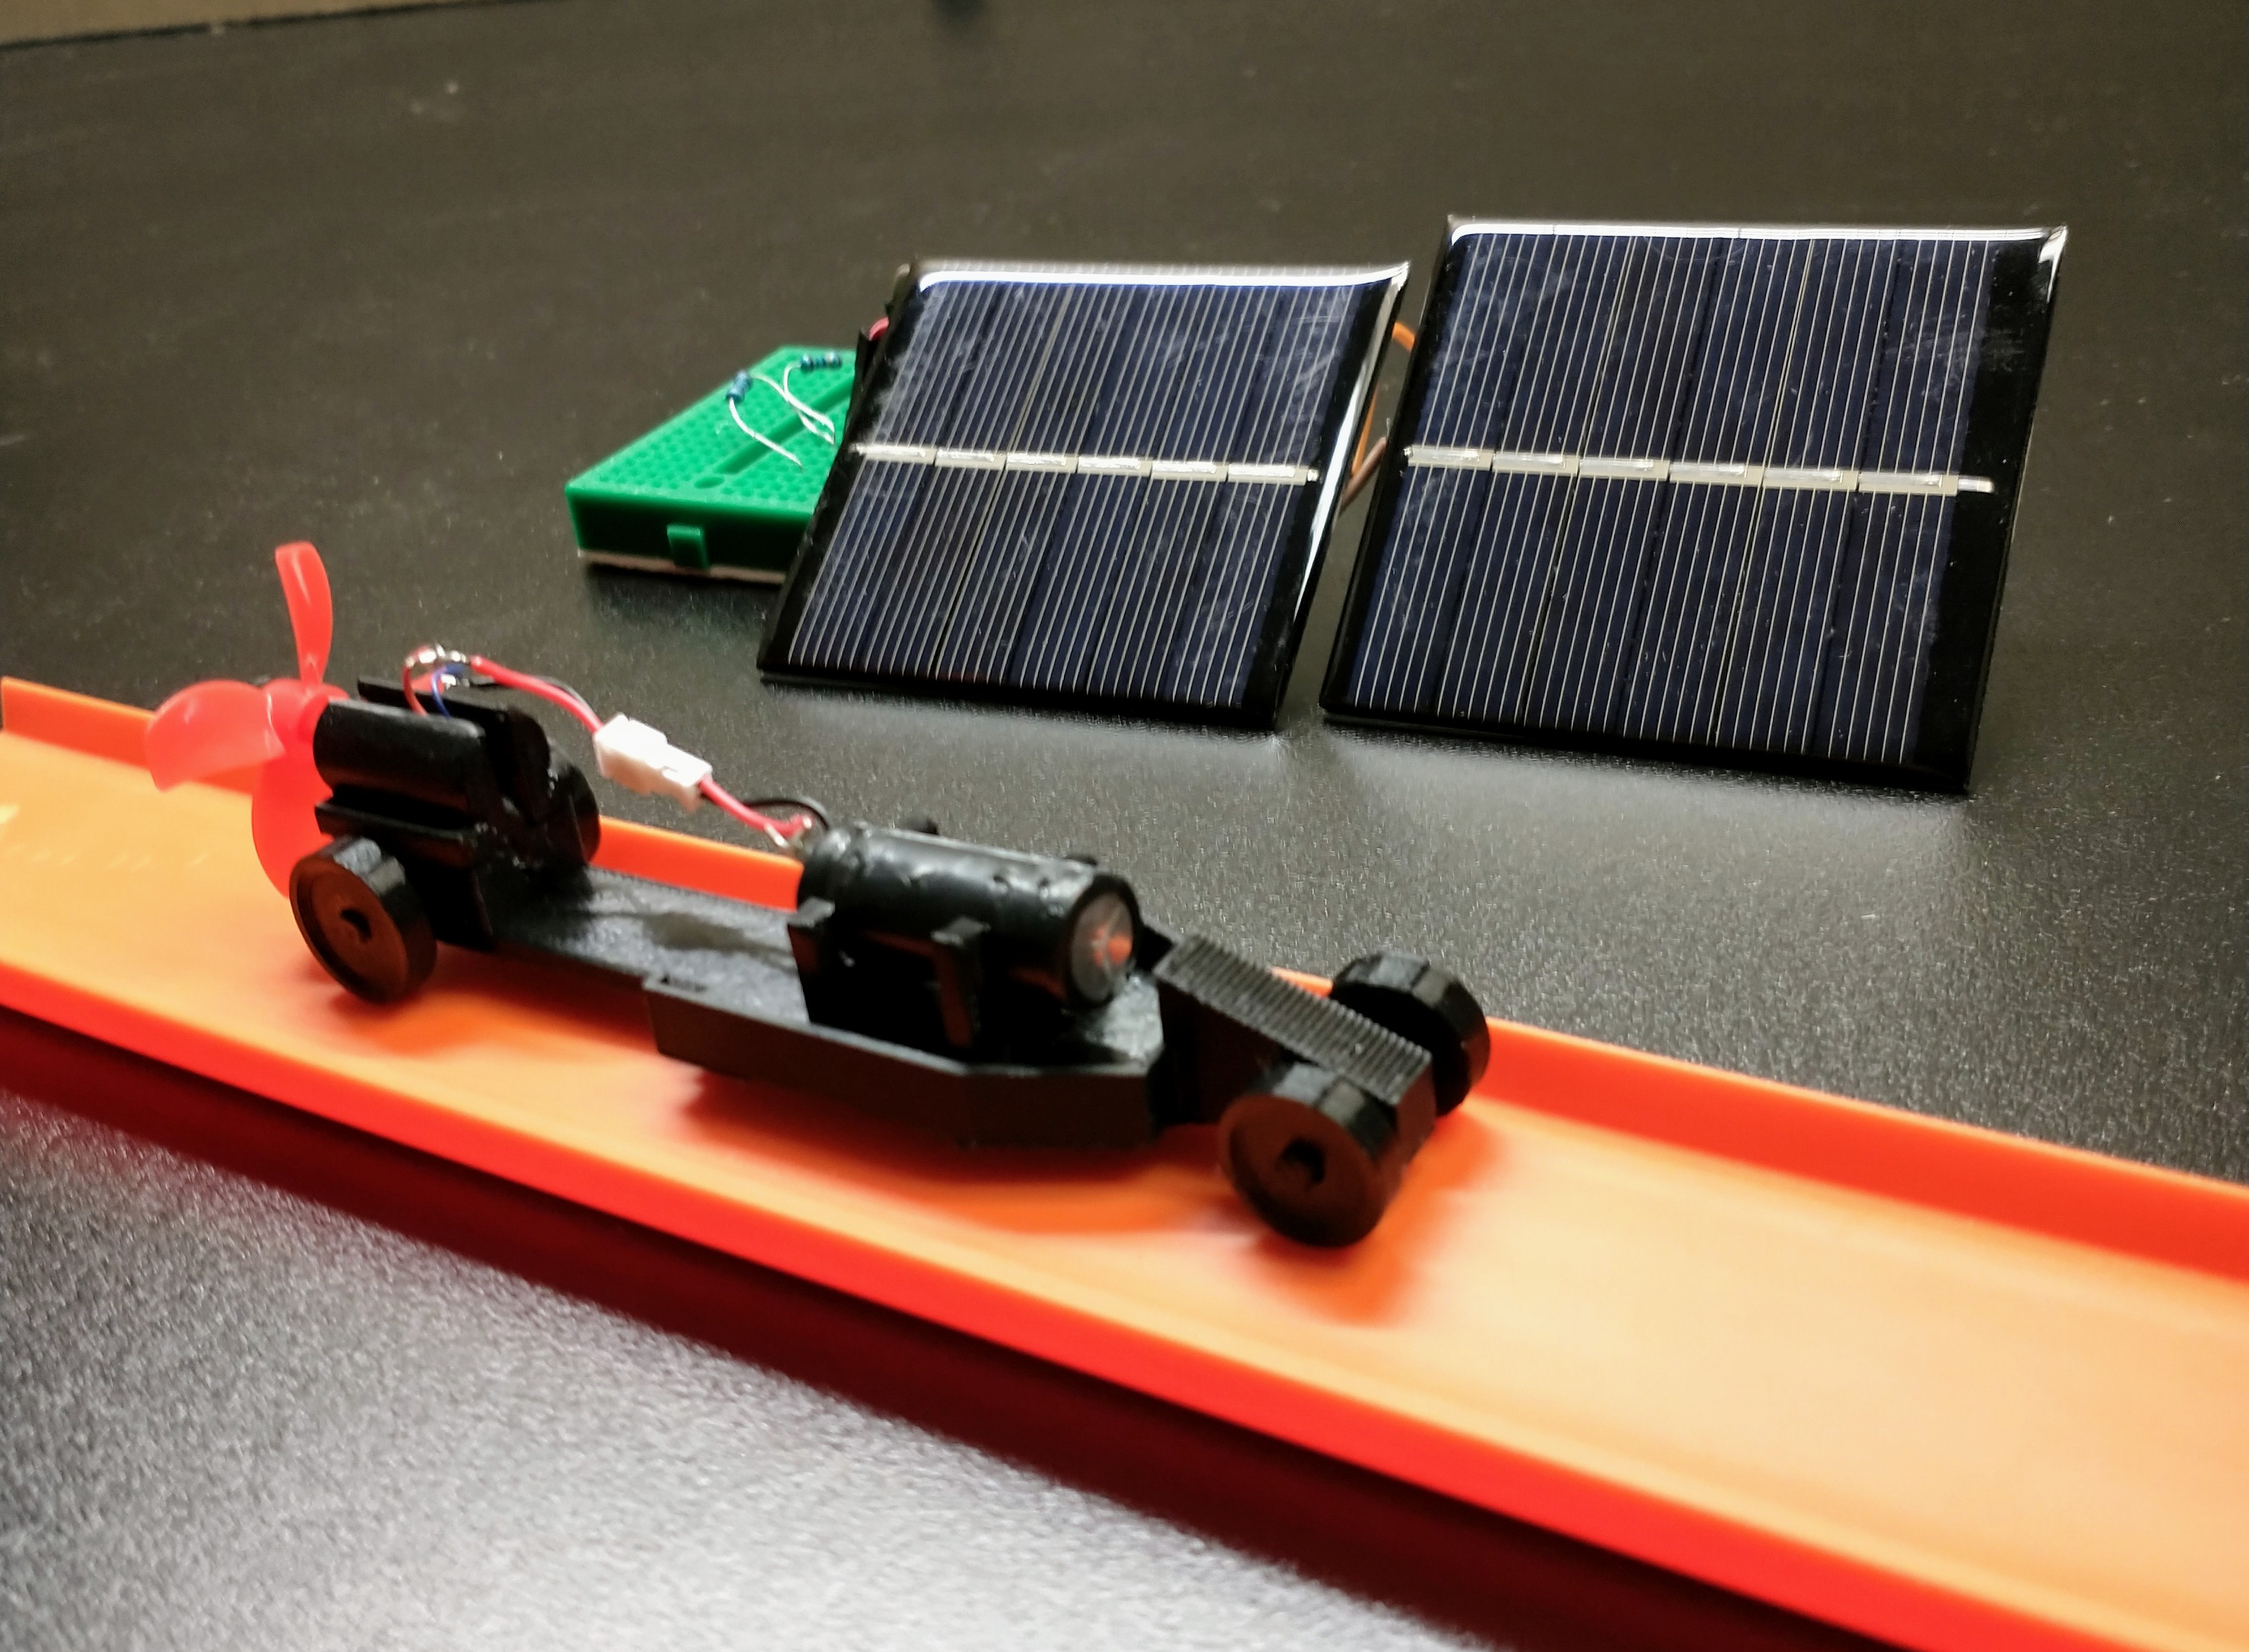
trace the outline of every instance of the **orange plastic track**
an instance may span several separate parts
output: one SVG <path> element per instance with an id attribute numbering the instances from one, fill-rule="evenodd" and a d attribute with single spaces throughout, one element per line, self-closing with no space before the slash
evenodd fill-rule
<path id="1" fill-rule="evenodd" d="M 1449 1494 L 1872 1634 L 1928 1649 L 2249 1645 L 2249 1191 L 1499 1022 L 1484 1088 L 1438 1130 L 1376 1236 L 1347 1253 L 1311 1253 L 1262 1232 L 1212 1171 L 1209 1138 L 1186 1132 L 1137 1155 L 962 1153 L 657 1056 L 636 994 L 541 967 L 446 950 L 430 988 L 404 1008 L 370 1008 L 322 975 L 254 860 L 240 791 L 198 785 L 159 795 L 139 763 L 142 712 L 10 681 L 0 709 L 0 1002 L 232 1084 Z M 611 823 L 604 864 L 774 904 L 794 899 L 790 863 Z"/>

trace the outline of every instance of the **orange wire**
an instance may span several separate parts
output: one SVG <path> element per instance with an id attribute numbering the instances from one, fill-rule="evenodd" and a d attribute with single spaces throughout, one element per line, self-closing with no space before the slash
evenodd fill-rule
<path id="1" fill-rule="evenodd" d="M 1388 440 L 1386 436 L 1377 440 L 1362 462 L 1355 466 L 1338 499 L 1338 511 L 1349 506 L 1372 478 L 1387 451 Z"/>
<path id="2" fill-rule="evenodd" d="M 1367 408 L 1355 445 L 1351 469 L 1355 481 L 1365 460 L 1375 411 L 1376 398 L 1370 393 Z M 1401 322 L 1393 321 L 1390 333 L 1390 341 L 1410 353 L 1414 348 L 1417 336 L 1414 331 Z"/>

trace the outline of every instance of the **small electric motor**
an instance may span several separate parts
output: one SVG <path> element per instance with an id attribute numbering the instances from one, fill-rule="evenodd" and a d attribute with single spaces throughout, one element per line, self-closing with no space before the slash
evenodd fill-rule
<path id="1" fill-rule="evenodd" d="M 808 856 L 788 933 L 808 1010 L 816 1021 L 963 1057 L 1030 1053 L 1049 1046 L 1079 1017 L 1115 1000 L 1133 966 L 1141 927 L 1131 886 L 1087 861 L 1043 857 L 958 842 L 931 834 L 861 824 L 840 826 L 822 836 Z"/>

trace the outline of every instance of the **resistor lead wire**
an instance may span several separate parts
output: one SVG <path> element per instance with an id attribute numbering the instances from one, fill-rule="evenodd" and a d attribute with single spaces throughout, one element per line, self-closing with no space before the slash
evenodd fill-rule
<path id="1" fill-rule="evenodd" d="M 745 371 L 737 374 L 730 383 L 726 394 L 726 406 L 731 417 L 739 429 L 771 451 L 802 469 L 803 461 L 784 446 L 756 430 L 745 420 L 740 410 L 740 403 L 753 378 L 763 379 L 763 375 Z M 771 380 L 763 380 L 770 385 Z"/>
<path id="2" fill-rule="evenodd" d="M 753 379 L 772 389 L 797 413 L 801 423 L 805 429 L 834 446 L 836 442 L 833 420 L 826 415 L 795 396 L 788 386 L 788 380 L 794 368 L 794 364 L 784 368 L 781 379 L 778 382 L 761 373 L 751 375 Z"/>

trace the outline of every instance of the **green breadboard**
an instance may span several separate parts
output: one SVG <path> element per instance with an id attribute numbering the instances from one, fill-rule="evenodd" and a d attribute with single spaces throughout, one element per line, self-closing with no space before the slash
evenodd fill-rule
<path id="1" fill-rule="evenodd" d="M 836 448 L 804 423 L 774 390 L 753 380 L 740 404 L 743 420 L 801 462 L 795 465 L 741 431 L 728 413 L 726 385 L 573 480 L 564 490 L 582 560 L 648 569 L 776 582 L 785 575 L 820 496 Z M 801 400 L 827 416 L 842 433 L 855 375 L 853 350 L 791 345 L 774 351 L 749 369 L 779 383 L 788 368 L 787 388 Z M 838 366 L 798 366 L 807 356 L 822 361 L 837 357 Z"/>

